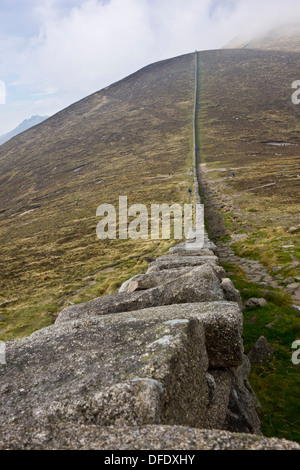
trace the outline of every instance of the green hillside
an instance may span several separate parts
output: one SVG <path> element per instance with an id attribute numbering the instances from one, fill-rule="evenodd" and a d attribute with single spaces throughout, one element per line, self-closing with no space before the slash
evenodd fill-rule
<path id="1" fill-rule="evenodd" d="M 188 202 L 188 189 L 193 178 L 192 171 L 192 122 L 194 91 L 194 55 L 190 54 L 151 65 L 128 77 L 78 102 L 0 147 L 0 273 L 0 339 L 5 340 L 30 334 L 34 330 L 51 324 L 60 310 L 72 302 L 79 302 L 112 292 L 127 278 L 146 269 L 147 261 L 168 248 L 170 241 L 99 240 L 96 235 L 96 226 L 100 219 L 96 215 L 98 204 L 109 203 L 118 206 L 119 196 L 128 196 L 128 204 Z"/>

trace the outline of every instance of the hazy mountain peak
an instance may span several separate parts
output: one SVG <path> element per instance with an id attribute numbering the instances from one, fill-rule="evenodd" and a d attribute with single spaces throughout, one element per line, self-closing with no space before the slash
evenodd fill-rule
<path id="1" fill-rule="evenodd" d="M 235 48 L 238 49 L 242 48 L 245 49 L 279 50 L 294 52 L 300 52 L 300 32 L 299 25 L 291 24 L 285 25 L 271 29 L 269 31 L 252 36 L 237 36 L 224 46 L 224 48 L 231 49 Z"/>
<path id="2" fill-rule="evenodd" d="M 48 116 L 43 116 L 35 115 L 30 118 L 26 119 L 14 129 L 8 133 L 0 137 L 0 145 L 4 144 L 6 142 L 17 135 L 44 121 L 44 120 L 48 118 Z"/>

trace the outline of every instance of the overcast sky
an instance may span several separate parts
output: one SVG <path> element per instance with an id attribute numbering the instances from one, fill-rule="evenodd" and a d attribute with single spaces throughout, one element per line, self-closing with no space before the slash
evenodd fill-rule
<path id="1" fill-rule="evenodd" d="M 10 131 L 26 118 L 36 114 L 51 115 L 78 100 L 108 85 L 153 62 L 198 50 L 218 49 L 234 37 L 242 33 L 255 34 L 289 20 L 300 20 L 300 0 L 20 0 L 0 0 L 0 135 Z"/>

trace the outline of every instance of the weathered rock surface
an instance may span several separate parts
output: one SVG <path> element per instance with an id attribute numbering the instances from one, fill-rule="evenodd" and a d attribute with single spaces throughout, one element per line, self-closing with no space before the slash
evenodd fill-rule
<path id="1" fill-rule="evenodd" d="M 244 308 L 244 307 L 240 293 L 234 286 L 232 281 L 228 278 L 224 278 L 221 283 L 221 287 L 227 300 L 237 302 L 241 310 L 245 309 Z"/>
<path id="2" fill-rule="evenodd" d="M 132 292 L 149 289 L 160 286 L 169 282 L 176 279 L 185 274 L 191 273 L 194 267 L 182 267 L 184 268 L 172 269 L 166 269 L 161 271 L 157 271 L 149 272 L 146 274 L 137 275 L 129 279 L 123 283 L 118 292 Z M 223 267 L 214 265 L 212 267 L 219 280 L 222 281 L 226 277 L 226 273 Z M 239 298 L 240 294 L 236 289 L 234 298 Z M 222 291 L 225 290 L 221 284 Z M 233 300 L 228 298 L 227 300 Z"/>
<path id="3" fill-rule="evenodd" d="M 248 358 L 244 356 L 242 364 L 236 368 L 232 368 L 230 372 L 232 375 L 232 387 L 230 392 L 229 405 L 229 412 L 227 415 L 225 423 L 225 428 L 235 432 L 246 432 L 256 434 L 258 429 L 260 429 L 260 419 L 262 416 L 262 409 L 251 387 L 248 379 L 250 374 L 251 366 Z"/>
<path id="4" fill-rule="evenodd" d="M 260 435 L 260 420 L 261 408 L 249 383 L 250 361 L 243 353 L 241 299 L 239 293 L 213 257 L 180 254 L 157 259 L 147 274 L 136 276 L 125 283 L 118 294 L 104 296 L 86 303 L 70 307 L 62 311 L 54 325 L 36 332 L 28 338 L 6 342 L 7 364 L 0 366 L 0 394 L 4 397 L 0 405 L 0 448 L 100 448 L 105 448 L 108 441 L 118 448 L 150 448 L 154 442 L 152 433 L 177 428 L 180 447 L 190 444 L 190 435 L 194 432 L 193 445 L 197 448 L 213 448 L 221 445 L 216 433 L 203 430 L 214 429 Z M 263 440 L 244 441 L 243 435 L 224 434 L 224 448 L 253 448 L 294 447 L 293 443 Z M 172 442 L 172 449 L 177 446 L 170 434 L 157 448 Z M 127 439 L 131 432 L 138 437 L 134 444 Z M 79 432 L 84 436 L 78 444 Z"/>
<path id="5" fill-rule="evenodd" d="M 273 438 L 266 438 L 249 434 L 233 433 L 227 431 L 200 429 L 174 425 L 148 425 L 136 427 L 120 426 L 101 427 L 97 425 L 84 425 L 76 423 L 62 422 L 45 426 L 39 425 L 33 429 L 23 425 L 11 425 L 5 434 L 0 435 L 0 450 L 17 450 L 21 449 L 34 450 L 117 450 L 173 450 L 282 450 L 300 450 L 300 446 L 295 442 Z"/>
<path id="6" fill-rule="evenodd" d="M 249 360 L 244 356 L 241 365 L 236 368 L 226 369 L 221 368 L 217 369 L 210 369 L 209 374 L 213 380 L 213 389 L 209 395 L 210 400 L 207 412 L 207 416 L 208 422 L 212 422 L 212 428 L 229 429 L 232 431 L 259 434 L 260 424 L 260 418 L 262 415 L 261 407 L 253 391 L 249 382 L 250 368 Z"/>
<path id="7" fill-rule="evenodd" d="M 170 248 L 170 254 L 176 254 L 180 256 L 188 256 L 192 255 L 197 256 L 202 256 L 213 253 L 216 254 L 217 252 L 217 247 L 209 238 L 205 231 L 204 236 L 203 244 L 198 243 L 196 239 L 196 234 L 194 233 L 192 237 L 185 242 L 174 246 Z"/>
<path id="8" fill-rule="evenodd" d="M 181 256 L 171 255 L 169 256 L 163 256 L 159 258 L 155 261 L 149 264 L 148 273 L 156 271 L 160 271 L 166 269 L 175 269 L 189 266 L 212 265 L 218 265 L 218 260 L 217 256 L 195 256 L 191 255 L 187 256 Z"/>
<path id="9" fill-rule="evenodd" d="M 0 406 L 0 421 L 4 427 L 10 422 L 34 423 L 45 416 L 60 419 L 62 415 L 86 422 L 92 415 L 94 422 L 102 425 L 113 424 L 115 415 L 120 422 L 132 425 L 153 422 L 163 422 L 201 426 L 205 421 L 208 392 L 205 377 L 208 367 L 234 367 L 241 363 L 243 355 L 241 339 L 241 315 L 235 304 L 223 302 L 213 304 L 203 303 L 161 307 L 54 325 L 36 332 L 28 338 L 6 342 L 7 365 L 0 365 L 0 391 L 4 399 Z M 148 399 L 136 399 L 138 387 L 142 386 Z M 117 400 L 122 394 L 128 398 L 119 402 L 123 410 L 118 409 Z M 135 383 L 140 378 L 144 384 Z M 158 404 L 154 406 L 155 399 Z"/>
<path id="10" fill-rule="evenodd" d="M 207 369 L 208 360 L 204 340 L 204 329 L 198 325 L 198 321 L 193 319 L 167 324 L 160 320 L 146 317 L 136 319 L 116 318 L 110 324 L 108 318 L 105 324 L 99 319 L 55 325 L 36 332 L 28 338 L 7 343 L 7 365 L 0 366 L 1 374 L 0 390 L 5 398 L 1 405 L 1 423 L 5 426 L 12 421 L 31 423 L 46 417 L 59 421 L 62 416 L 90 422 L 88 416 L 93 416 L 94 422 L 105 425 L 114 423 L 114 416 L 124 424 L 140 424 L 145 422 L 155 422 L 157 413 L 154 403 L 156 399 L 161 414 L 173 415 L 169 405 L 160 404 L 158 398 L 162 392 L 166 398 L 171 394 L 177 393 L 191 405 L 193 381 L 199 382 L 194 388 L 199 420 L 200 404 L 204 399 L 202 410 L 205 403 L 205 392 L 196 395 L 196 390 L 202 391 L 201 368 Z M 175 375 L 181 371 L 181 380 L 174 386 L 178 379 L 172 377 L 172 369 Z M 174 407 L 179 413 L 184 407 L 182 401 L 182 406 Z M 194 407 L 191 420 L 197 420 Z M 134 382 L 140 378 L 144 380 L 143 384 Z M 143 386 L 144 394 L 136 390 Z M 156 382 L 145 382 L 149 378 Z M 174 399 L 166 403 L 174 404 Z"/>
<path id="11" fill-rule="evenodd" d="M 214 250 L 210 248 L 212 248 L 212 246 L 207 246 L 201 250 L 200 249 L 195 251 L 192 246 L 192 249 L 188 249 L 188 245 L 184 246 L 180 246 L 178 245 L 171 248 L 170 247 L 170 252 L 172 255 L 175 254 L 178 256 L 214 256 L 215 254 Z"/>
<path id="12" fill-rule="evenodd" d="M 126 321 L 132 322 L 135 319 L 143 319 L 164 322 L 170 322 L 171 325 L 186 319 L 197 318 L 203 326 L 205 333 L 205 343 L 210 367 L 235 367 L 241 364 L 243 359 L 242 324 L 242 315 L 236 303 L 232 302 L 221 301 L 219 302 L 208 302 L 154 307 L 132 312 L 124 312 L 107 316 L 101 317 L 101 321 L 105 324 L 116 324 Z"/>
<path id="13" fill-rule="evenodd" d="M 159 286 L 165 284 L 170 281 L 174 280 L 181 276 L 190 272 L 194 267 L 182 267 L 184 268 L 166 270 L 145 274 L 137 275 L 129 279 L 123 283 L 118 292 L 133 292 L 139 290 L 144 290 Z"/>

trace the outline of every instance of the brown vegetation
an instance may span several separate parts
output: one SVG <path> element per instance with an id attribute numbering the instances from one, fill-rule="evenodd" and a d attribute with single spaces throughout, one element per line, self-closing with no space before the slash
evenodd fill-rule
<path id="1" fill-rule="evenodd" d="M 1 305 L 0 334 L 1 339 L 23 336 L 51 323 L 58 312 L 71 302 L 78 302 L 115 291 L 125 279 L 146 269 L 148 259 L 159 254 L 171 244 L 167 241 L 99 240 L 96 236 L 96 226 L 100 219 L 96 217 L 96 208 L 103 203 L 118 205 L 118 196 L 127 196 L 129 206 L 133 203 L 159 203 L 188 202 L 188 187 L 193 179 L 191 154 L 194 64 L 193 54 L 149 66 L 117 83 L 82 100 L 0 147 L 0 244 L 1 248 L 0 269 L 0 303 L 15 300 Z"/>

